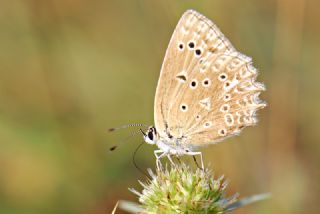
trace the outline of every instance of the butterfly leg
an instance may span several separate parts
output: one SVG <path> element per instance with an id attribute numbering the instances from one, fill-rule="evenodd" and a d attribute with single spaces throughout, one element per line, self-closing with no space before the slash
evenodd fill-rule
<path id="1" fill-rule="evenodd" d="M 162 165 L 160 159 L 167 154 L 161 150 L 156 150 L 155 149 L 154 154 L 156 158 L 156 163 L 157 169 L 161 169 L 162 167 Z M 158 154 L 161 153 L 160 155 Z"/>
<path id="2" fill-rule="evenodd" d="M 175 164 L 172 159 L 170 154 L 167 154 L 167 158 L 168 158 L 172 165 L 173 166 L 175 166 Z"/>
<path id="3" fill-rule="evenodd" d="M 204 170 L 204 165 L 203 161 L 202 152 L 189 152 L 185 154 L 195 156 L 196 155 L 200 155 L 201 165 L 202 170 Z"/>
<path id="4" fill-rule="evenodd" d="M 192 156 L 194 161 L 196 165 L 199 169 L 202 169 L 199 165 L 198 163 L 195 155 Z"/>

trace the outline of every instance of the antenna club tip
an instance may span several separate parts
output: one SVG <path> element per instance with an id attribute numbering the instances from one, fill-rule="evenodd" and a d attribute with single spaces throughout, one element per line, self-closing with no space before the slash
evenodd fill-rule
<path id="1" fill-rule="evenodd" d="M 109 128 L 108 131 L 111 132 L 115 131 L 117 129 L 113 128 Z"/>
<path id="2" fill-rule="evenodd" d="M 113 146 L 108 150 L 113 151 L 117 148 L 117 146 Z"/>

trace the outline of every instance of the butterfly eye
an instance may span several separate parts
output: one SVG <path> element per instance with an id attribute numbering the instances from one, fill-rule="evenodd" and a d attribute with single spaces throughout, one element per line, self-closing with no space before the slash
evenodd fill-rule
<path id="1" fill-rule="evenodd" d="M 186 112 L 188 110 L 188 106 L 186 104 L 182 104 L 180 107 L 181 111 Z"/>
<path id="2" fill-rule="evenodd" d="M 196 88 L 198 83 L 197 80 L 192 80 L 190 84 L 190 86 L 193 90 L 194 89 Z"/>
<path id="3" fill-rule="evenodd" d="M 148 138 L 151 140 L 153 140 L 153 132 L 151 131 L 149 132 L 148 133 Z"/>

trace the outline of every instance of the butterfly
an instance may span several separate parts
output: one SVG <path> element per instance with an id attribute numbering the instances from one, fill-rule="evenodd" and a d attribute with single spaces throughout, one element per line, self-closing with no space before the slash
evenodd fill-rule
<path id="1" fill-rule="evenodd" d="M 266 103 L 260 100 L 258 96 L 266 88 L 262 83 L 256 82 L 257 70 L 252 64 L 252 59 L 237 51 L 212 21 L 194 10 L 187 10 L 182 16 L 175 29 L 166 52 L 156 90 L 154 108 L 154 126 L 148 128 L 146 132 L 142 131 L 145 143 L 157 145 L 159 149 L 154 151 L 157 161 L 166 156 L 171 161 L 171 155 L 200 155 L 203 169 L 202 153 L 198 150 L 203 146 L 220 142 L 227 138 L 239 134 L 246 126 L 254 126 L 257 122 L 256 111 L 265 107 Z"/>

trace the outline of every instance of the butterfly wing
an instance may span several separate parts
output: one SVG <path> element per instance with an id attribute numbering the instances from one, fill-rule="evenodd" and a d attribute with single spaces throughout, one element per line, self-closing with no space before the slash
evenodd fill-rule
<path id="1" fill-rule="evenodd" d="M 259 92 L 265 87 L 255 82 L 256 75 L 256 71 L 251 64 L 251 59 L 237 52 L 231 44 L 211 21 L 200 14 L 192 10 L 188 10 L 181 18 L 174 32 L 169 44 L 162 67 L 155 98 L 155 126 L 161 136 L 167 136 L 177 139 L 184 139 L 184 143 L 197 145 L 210 143 L 219 141 L 226 137 L 239 132 L 243 127 L 254 124 L 255 119 L 254 114 L 256 110 L 264 105 L 257 99 Z M 237 118 L 236 115 L 239 115 L 241 124 L 236 123 Z M 228 106 L 226 110 L 222 109 L 223 105 Z"/>
<path id="2" fill-rule="evenodd" d="M 181 97 L 178 102 L 182 102 L 189 103 L 190 107 L 190 117 L 181 120 L 185 127 L 183 134 L 187 138 L 186 143 L 193 145 L 201 145 L 219 142 L 228 137 L 238 134 L 244 127 L 255 125 L 257 121 L 255 114 L 257 110 L 267 105 L 258 98 L 260 92 L 264 90 L 264 85 L 255 81 L 257 75 L 257 71 L 252 65 L 251 58 L 245 56 L 236 51 L 231 53 L 223 53 L 209 59 L 211 67 L 202 75 L 195 74 L 193 78 L 198 78 L 203 81 L 201 86 L 197 88 L 198 92 L 190 95 Z M 209 85 L 205 87 L 204 83 L 205 79 L 209 81 Z"/>
<path id="3" fill-rule="evenodd" d="M 190 80 L 188 76 L 197 64 L 200 58 L 195 58 L 194 52 L 187 50 L 195 50 L 197 40 L 195 37 L 204 37 L 202 35 L 207 35 L 203 41 L 208 47 L 205 54 L 210 55 L 214 52 L 218 53 L 218 52 L 222 53 L 226 50 L 233 50 L 233 48 L 229 41 L 226 40 L 218 28 L 209 20 L 197 12 L 192 10 L 189 10 L 184 13 L 176 27 L 171 39 L 165 55 L 156 91 L 154 108 L 155 112 L 155 125 L 158 131 L 168 130 L 169 122 L 172 127 L 171 123 L 174 117 L 171 112 L 172 108 L 172 102 L 178 93 L 184 85 L 180 84 Z"/>

